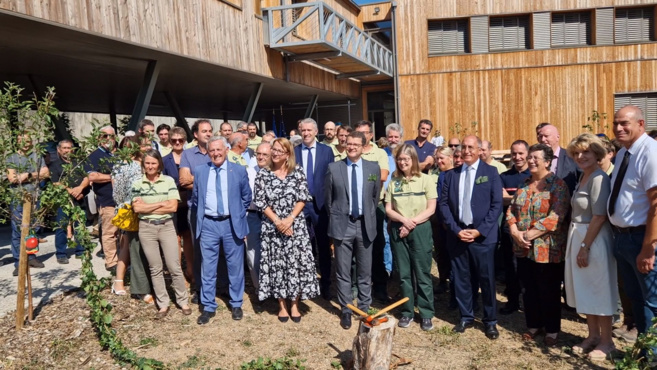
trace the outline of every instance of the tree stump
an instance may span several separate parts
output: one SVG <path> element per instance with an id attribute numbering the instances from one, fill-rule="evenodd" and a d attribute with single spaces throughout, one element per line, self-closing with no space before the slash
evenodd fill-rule
<path id="1" fill-rule="evenodd" d="M 392 354 L 393 339 L 397 322 L 392 316 L 388 316 L 388 321 L 373 327 L 368 326 L 361 322 L 359 328 L 358 335 L 354 338 L 352 351 L 353 355 L 353 369 L 360 370 L 388 370 L 390 366 Z"/>

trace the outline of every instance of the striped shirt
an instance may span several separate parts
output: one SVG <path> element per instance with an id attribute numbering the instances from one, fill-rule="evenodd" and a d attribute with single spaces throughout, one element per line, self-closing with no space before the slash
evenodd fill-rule
<path id="1" fill-rule="evenodd" d="M 155 182 L 150 182 L 145 174 L 140 180 L 135 181 L 132 185 L 132 199 L 139 197 L 147 204 L 156 203 L 174 199 L 180 201 L 179 193 L 175 181 L 172 177 L 165 175 L 160 175 Z M 148 220 L 161 220 L 168 219 L 173 217 L 173 213 L 167 214 L 139 214 L 139 219 Z"/>

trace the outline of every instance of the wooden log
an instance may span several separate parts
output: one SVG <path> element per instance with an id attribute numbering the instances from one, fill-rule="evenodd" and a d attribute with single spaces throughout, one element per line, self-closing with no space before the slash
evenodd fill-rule
<path id="1" fill-rule="evenodd" d="M 23 207 L 23 210 L 21 226 L 21 233 L 19 257 L 19 272 L 17 282 L 17 292 L 16 315 L 16 329 L 22 329 L 25 321 L 25 298 L 26 276 L 28 273 L 28 258 L 26 248 L 26 238 L 29 232 L 30 227 L 31 211 L 32 204 L 30 195 L 25 195 Z"/>
<path id="2" fill-rule="evenodd" d="M 354 338 L 352 351 L 353 355 L 353 369 L 358 370 L 389 370 L 391 362 L 393 339 L 397 322 L 392 316 L 388 316 L 388 321 L 372 327 L 361 322 L 359 328 L 358 335 Z"/>

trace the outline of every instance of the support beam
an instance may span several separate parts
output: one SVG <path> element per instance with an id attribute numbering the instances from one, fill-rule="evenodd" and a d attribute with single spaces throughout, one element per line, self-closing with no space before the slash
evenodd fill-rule
<path id="1" fill-rule="evenodd" d="M 257 83 L 254 88 L 244 113 L 242 121 L 249 123 L 252 119 L 262 91 L 263 87 L 263 83 Z"/>
<path id="2" fill-rule="evenodd" d="M 141 88 L 136 101 L 127 130 L 135 130 L 138 123 L 146 116 L 159 73 L 159 66 L 156 60 L 150 60 L 148 63 Z"/>
<path id="3" fill-rule="evenodd" d="M 308 118 L 312 116 L 313 111 L 314 111 L 317 104 L 318 99 L 318 95 L 313 95 L 310 101 L 305 113 L 304 118 Z"/>
<path id="4" fill-rule="evenodd" d="M 164 92 L 164 93 L 167 100 L 170 108 L 173 114 L 177 121 L 177 126 L 183 128 L 185 131 L 187 136 L 188 142 L 191 142 L 194 138 L 190 128 L 187 121 L 174 96 L 168 91 Z"/>
<path id="5" fill-rule="evenodd" d="M 342 56 L 342 51 L 333 51 L 331 52 L 323 52 L 303 54 L 299 55 L 295 55 L 289 56 L 288 60 L 291 62 L 294 62 L 310 60 L 317 60 L 334 58 Z"/>
<path id="6" fill-rule="evenodd" d="M 373 71 L 369 71 L 371 72 L 366 72 L 348 73 L 337 75 L 335 78 L 339 80 L 341 79 L 356 78 L 369 76 L 373 76 L 380 75 L 380 71 L 375 72 Z"/>

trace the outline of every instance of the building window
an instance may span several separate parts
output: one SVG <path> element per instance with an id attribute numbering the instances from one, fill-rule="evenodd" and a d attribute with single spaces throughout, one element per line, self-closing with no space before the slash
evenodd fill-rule
<path id="1" fill-rule="evenodd" d="M 530 48 L 530 37 L 529 16 L 523 16 L 497 17 L 490 17 L 489 47 L 490 51 L 521 50 Z"/>
<path id="2" fill-rule="evenodd" d="M 657 128 L 657 92 L 650 93 L 619 94 L 614 95 L 614 110 L 616 111 L 626 105 L 631 104 L 641 108 L 644 114 L 644 118 L 646 123 L 646 132 Z"/>
<path id="3" fill-rule="evenodd" d="M 616 43 L 646 42 L 655 40 L 654 29 L 654 17 L 655 7 L 643 7 L 641 8 L 617 8 L 615 12 L 615 23 L 614 21 L 615 30 L 614 35 Z"/>
<path id="4" fill-rule="evenodd" d="M 572 46 L 591 45 L 591 17 L 590 12 L 569 12 L 567 13 L 553 13 L 551 25 L 551 46 L 555 47 Z"/>
<path id="5" fill-rule="evenodd" d="M 428 39 L 429 55 L 446 54 L 454 54 L 469 53 L 469 31 L 468 22 L 465 18 L 458 20 L 429 21 Z"/>

